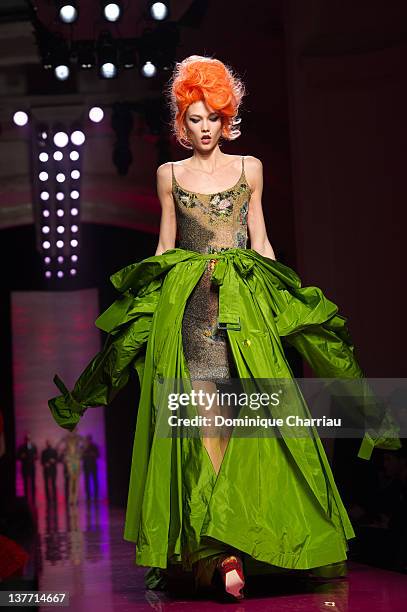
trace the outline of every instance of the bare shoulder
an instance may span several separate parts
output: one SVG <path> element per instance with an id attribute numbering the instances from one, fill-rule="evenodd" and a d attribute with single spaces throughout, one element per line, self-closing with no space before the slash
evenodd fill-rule
<path id="1" fill-rule="evenodd" d="M 157 167 L 156 171 L 157 183 L 157 188 L 160 192 L 162 190 L 165 191 L 171 191 L 172 187 L 172 173 L 171 162 L 166 162 Z"/>
<path id="2" fill-rule="evenodd" d="M 263 165 L 261 160 L 251 155 L 247 155 L 244 159 L 245 159 L 245 170 L 247 181 L 253 192 L 257 192 L 258 190 L 262 191 L 263 169 Z"/>
<path id="3" fill-rule="evenodd" d="M 245 156 L 244 157 L 245 163 L 245 167 L 254 172 L 258 172 L 262 170 L 263 165 L 260 159 L 257 158 L 251 155 L 247 155 Z"/>
<path id="4" fill-rule="evenodd" d="M 165 178 L 166 176 L 171 174 L 171 166 L 172 162 L 166 162 L 158 166 L 156 173 L 157 173 L 157 177 L 161 177 Z"/>

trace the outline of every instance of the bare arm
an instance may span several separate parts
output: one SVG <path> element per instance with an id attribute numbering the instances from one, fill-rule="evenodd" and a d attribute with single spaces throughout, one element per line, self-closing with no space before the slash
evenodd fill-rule
<path id="1" fill-rule="evenodd" d="M 263 214 L 262 205 L 263 177 L 263 168 L 262 163 L 259 159 L 249 155 L 245 160 L 247 169 L 247 177 L 253 190 L 249 205 L 247 220 L 251 248 L 263 256 L 271 259 L 276 260 L 274 252 L 268 238 Z"/>
<path id="2" fill-rule="evenodd" d="M 160 255 L 166 251 L 175 247 L 176 235 L 176 215 L 172 191 L 172 180 L 171 167 L 170 163 L 165 163 L 157 168 L 157 194 L 159 198 L 162 210 L 161 215 L 159 239 L 155 255 Z"/>

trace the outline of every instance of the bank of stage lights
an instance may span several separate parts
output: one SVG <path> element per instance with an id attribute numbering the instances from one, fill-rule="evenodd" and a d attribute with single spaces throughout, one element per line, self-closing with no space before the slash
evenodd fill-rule
<path id="1" fill-rule="evenodd" d="M 81 151 L 86 139 L 84 131 L 77 124 L 69 130 L 58 124 L 52 128 L 44 124 L 36 124 L 31 130 L 31 143 L 34 216 L 36 228 L 36 239 L 37 249 L 43 257 L 45 267 L 44 274 L 46 279 L 72 277 L 77 275 L 78 256 L 80 241 L 81 157 Z M 13 122 L 19 127 L 29 126 L 29 116 L 26 111 L 18 110 L 13 114 Z M 89 111 L 89 119 L 95 123 L 101 122 L 104 116 L 103 108 L 94 106 Z"/>
<path id="2" fill-rule="evenodd" d="M 57 0 L 56 5 L 58 16 L 61 22 L 67 24 L 71 24 L 78 20 L 79 14 L 79 2 L 75 1 L 70 2 Z M 123 13 L 122 2 L 100 1 L 101 14 L 105 20 L 112 23 L 119 21 Z M 164 3 L 155 3 L 159 5 Z"/>
<path id="3" fill-rule="evenodd" d="M 72 24 L 77 21 L 79 14 L 79 3 L 76 1 L 69 2 L 56 0 L 56 5 L 58 16 L 61 22 L 67 24 Z M 109 0 L 105 1 L 100 1 L 101 9 L 101 13 L 103 18 L 110 23 L 114 23 L 120 20 L 123 14 L 123 2 L 110 2 Z M 167 18 L 169 14 L 168 2 L 148 2 L 148 11 L 151 18 L 158 21 L 161 21 Z"/>
<path id="4" fill-rule="evenodd" d="M 155 34 L 150 32 L 138 39 L 114 39 L 109 31 L 102 32 L 96 43 L 92 41 L 75 41 L 70 50 L 65 39 L 56 37 L 47 53 L 47 58 L 44 62 L 44 68 L 53 68 L 53 73 L 57 80 L 64 81 L 70 77 L 71 71 L 71 61 L 72 57 L 81 69 L 90 69 L 96 65 L 100 77 L 104 79 L 112 79 L 117 78 L 120 66 L 126 69 L 134 68 L 136 64 L 136 55 L 139 55 L 140 74 L 146 78 L 152 78 L 156 76 L 160 66 L 164 69 L 170 69 L 171 55 L 179 39 L 174 30 L 169 29 Z M 80 2 L 56 1 L 56 7 L 59 20 L 65 24 L 73 24 L 80 18 Z M 107 22 L 112 23 L 118 22 L 124 15 L 124 2 L 116 2 L 100 1 L 101 17 Z M 148 2 L 148 14 L 154 21 L 164 21 L 169 15 L 169 9 L 168 2 Z M 169 51 L 167 58 L 164 55 Z"/>

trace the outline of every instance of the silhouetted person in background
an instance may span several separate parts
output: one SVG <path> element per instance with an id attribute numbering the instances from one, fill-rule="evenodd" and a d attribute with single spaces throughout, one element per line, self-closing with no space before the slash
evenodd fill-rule
<path id="1" fill-rule="evenodd" d="M 21 467 L 24 484 L 24 495 L 26 499 L 35 502 L 35 462 L 37 459 L 37 449 L 35 445 L 31 440 L 31 436 L 27 433 L 25 437 L 24 442 L 17 450 L 17 459 L 21 461 Z"/>
<path id="2" fill-rule="evenodd" d="M 69 432 L 65 438 L 64 460 L 69 478 L 69 505 L 78 504 L 79 482 L 81 467 L 81 460 L 83 439 L 77 432 Z"/>
<path id="3" fill-rule="evenodd" d="M 85 485 L 87 501 L 90 501 L 91 497 L 90 482 L 92 478 L 93 484 L 93 496 L 96 501 L 98 498 L 98 483 L 97 464 L 97 460 L 100 455 L 98 446 L 92 441 L 92 435 L 88 434 L 86 437 L 82 456 L 85 479 Z"/>
<path id="4" fill-rule="evenodd" d="M 52 447 L 50 441 L 46 439 L 46 446 L 41 455 L 41 463 L 43 467 L 43 473 L 46 497 L 48 503 L 56 504 L 57 499 L 56 490 L 57 463 L 58 459 L 58 455 L 56 449 Z"/>

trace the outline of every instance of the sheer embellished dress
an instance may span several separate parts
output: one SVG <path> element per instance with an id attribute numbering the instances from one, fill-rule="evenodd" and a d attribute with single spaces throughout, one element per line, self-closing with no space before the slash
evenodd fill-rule
<path id="1" fill-rule="evenodd" d="M 240 178 L 235 185 L 224 191 L 211 194 L 205 194 L 188 191 L 179 185 L 174 174 L 174 164 L 172 164 L 172 180 L 180 248 L 205 253 L 220 251 L 235 247 L 246 248 L 247 240 L 247 216 L 251 190 L 246 179 L 244 167 L 244 156 L 241 157 L 242 165 Z M 204 273 L 194 289 L 186 304 L 182 325 L 183 349 L 190 373 L 191 381 L 200 380 L 209 380 L 226 384 L 230 378 L 238 377 L 228 343 L 226 331 L 217 325 L 219 288 L 211 282 L 211 276 L 217 259 L 213 259 L 208 262 Z"/>

